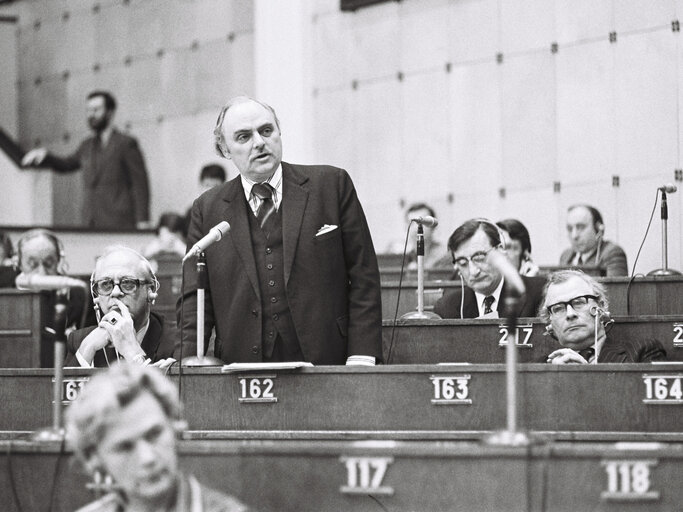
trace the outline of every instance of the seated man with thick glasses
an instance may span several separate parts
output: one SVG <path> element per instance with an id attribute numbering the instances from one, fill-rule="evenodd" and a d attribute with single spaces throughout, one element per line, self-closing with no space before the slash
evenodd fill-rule
<path id="1" fill-rule="evenodd" d="M 493 251 L 504 252 L 500 231 L 496 225 L 486 219 L 472 219 L 465 222 L 454 231 L 448 241 L 448 248 L 452 255 L 454 267 L 459 273 L 462 285 L 460 290 L 455 290 L 445 294 L 436 304 L 434 311 L 442 318 L 453 318 L 502 317 L 510 315 L 505 310 L 505 299 L 514 293 L 513 287 L 506 283 L 501 270 L 492 264 L 489 254 Z M 545 279 L 540 277 L 520 276 L 527 292 L 517 300 L 517 309 L 514 313 L 519 317 L 534 317 L 541 303 L 542 291 Z"/>
<path id="2" fill-rule="evenodd" d="M 175 361 L 171 358 L 175 340 L 175 333 L 165 332 L 163 316 L 151 311 L 151 306 L 156 298 L 159 284 L 149 263 L 144 257 L 132 249 L 122 246 L 110 246 L 97 260 L 90 284 L 98 325 L 80 329 L 68 334 L 66 366 L 105 367 L 120 359 L 144 365 L 152 363 L 165 368 Z"/>
<path id="3" fill-rule="evenodd" d="M 604 287 L 588 275 L 578 270 L 557 271 L 550 275 L 544 293 L 544 300 L 538 315 L 547 323 L 546 332 L 558 340 L 562 348 L 554 351 L 548 356 L 547 361 L 556 364 L 619 363 L 635 363 L 666 359 L 666 353 L 660 342 L 654 339 L 622 338 L 616 339 L 609 336 L 606 328 L 611 322 L 608 309 L 608 301 Z"/>

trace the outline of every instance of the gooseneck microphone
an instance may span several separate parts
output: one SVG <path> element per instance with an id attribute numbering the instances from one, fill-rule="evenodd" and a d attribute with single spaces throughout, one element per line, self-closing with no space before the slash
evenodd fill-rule
<path id="1" fill-rule="evenodd" d="M 670 183 L 669 183 L 662 186 L 658 187 L 658 191 L 659 190 L 666 193 L 674 193 L 677 191 L 677 187 L 674 185 Z"/>
<path id="2" fill-rule="evenodd" d="M 416 223 L 427 227 L 434 228 L 438 225 L 438 221 L 435 217 L 429 216 L 421 216 L 417 217 L 410 218 L 411 222 L 416 222 Z"/>
<path id="3" fill-rule="evenodd" d="M 20 273 L 16 278 L 15 282 L 17 289 L 22 290 L 40 291 L 41 290 L 57 290 L 65 288 L 76 287 L 86 288 L 86 282 L 66 276 L 54 275 L 44 275 Z"/>
<path id="4" fill-rule="evenodd" d="M 197 242 L 193 246 L 182 259 L 183 264 L 189 257 L 197 256 L 212 244 L 217 242 L 230 230 L 230 225 L 227 221 L 223 221 L 210 229 L 209 233 Z"/>

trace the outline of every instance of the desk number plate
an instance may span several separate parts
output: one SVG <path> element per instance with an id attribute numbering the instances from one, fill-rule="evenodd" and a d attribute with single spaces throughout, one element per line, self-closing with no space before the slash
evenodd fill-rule
<path id="1" fill-rule="evenodd" d="M 600 462 L 605 468 L 607 479 L 607 489 L 601 492 L 601 499 L 609 501 L 648 501 L 660 499 L 660 493 L 652 489 L 653 485 L 652 478 L 652 468 L 657 465 L 657 460 L 604 460 Z"/>
<path id="2" fill-rule="evenodd" d="M 89 377 L 74 377 L 70 378 L 64 378 L 62 385 L 62 404 L 67 405 L 74 401 L 78 397 L 83 386 L 89 381 Z M 55 381 L 53 377 L 52 381 L 53 385 Z"/>
<path id="3" fill-rule="evenodd" d="M 430 376 L 433 386 L 433 397 L 430 402 L 435 405 L 472 405 L 472 400 L 469 396 L 469 382 L 472 376 L 466 373 L 462 375 L 453 375 L 449 376 L 435 375 Z"/>
<path id="4" fill-rule="evenodd" d="M 673 330 L 674 334 L 673 341 L 673 346 L 676 348 L 683 348 L 683 323 L 677 323 L 673 323 Z"/>
<path id="5" fill-rule="evenodd" d="M 274 383 L 277 375 L 274 374 L 270 375 L 251 375 L 238 378 L 239 386 L 239 403 L 274 403 L 278 401 L 277 397 L 274 394 Z"/>
<path id="6" fill-rule="evenodd" d="M 643 377 L 645 396 L 642 401 L 647 404 L 683 404 L 683 394 L 682 383 L 683 375 L 662 375 L 644 374 Z"/>
<path id="7" fill-rule="evenodd" d="M 533 324 L 518 324 L 513 334 L 516 346 L 523 348 L 533 348 L 533 344 L 529 342 L 533 329 Z M 511 334 L 509 326 L 505 324 L 500 324 L 498 328 L 499 328 L 500 339 L 498 344 L 502 347 L 507 346 Z"/>
<path id="8" fill-rule="evenodd" d="M 382 485 L 388 466 L 394 462 L 393 457 L 363 457 L 341 456 L 340 461 L 345 465 L 347 472 L 347 480 L 346 485 L 340 486 L 340 492 L 344 494 L 379 495 L 393 495 L 394 491 L 392 487 Z"/>

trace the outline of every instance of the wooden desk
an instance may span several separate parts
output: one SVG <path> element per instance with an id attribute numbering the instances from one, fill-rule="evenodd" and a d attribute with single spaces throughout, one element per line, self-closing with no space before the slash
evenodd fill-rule
<path id="1" fill-rule="evenodd" d="M 505 369 L 503 365 L 396 365 L 375 367 L 310 367 L 297 370 L 259 371 L 225 374 L 218 368 L 196 368 L 183 370 L 182 397 L 190 431 L 215 431 L 202 437 L 237 438 L 354 438 L 423 439 L 472 439 L 505 427 Z M 589 440 L 638 439 L 683 440 L 683 401 L 679 395 L 683 371 L 683 364 L 560 366 L 542 364 L 520 365 L 518 421 L 520 428 L 546 433 L 557 439 L 584 439 Z M 30 431 L 50 424 L 51 372 L 47 370 L 0 370 L 0 431 Z M 65 398 L 75 398 L 82 381 L 86 381 L 92 370 L 66 370 Z M 177 381 L 177 369 L 172 369 L 172 377 Z"/>
<path id="2" fill-rule="evenodd" d="M 463 442 L 323 441 L 180 441 L 180 467 L 205 484 L 233 495 L 260 512 L 367 511 L 381 510 L 433 512 L 544 511 L 679 511 L 683 498 L 683 446 L 679 444 L 626 446 L 612 444 L 552 443 L 510 448 Z M 0 441 L 0 493 L 4 496 L 3 511 L 18 512 L 17 498 L 24 510 L 73 510 L 95 498 L 85 485 L 93 486 L 93 478 L 84 476 L 70 452 L 61 452 L 58 444 L 23 441 Z"/>
<path id="3" fill-rule="evenodd" d="M 636 278 L 632 283 L 629 291 L 630 299 L 630 313 L 627 312 L 627 293 L 630 277 L 611 277 L 597 278 L 605 285 L 610 303 L 610 311 L 613 316 L 640 315 L 683 315 L 683 276 L 665 276 L 659 277 L 650 276 Z M 384 319 L 393 319 L 395 314 L 397 302 L 399 295 L 398 279 L 382 280 L 382 310 Z M 404 276 L 404 280 L 401 287 L 400 300 L 398 311 L 399 318 L 404 313 L 416 310 L 417 306 L 417 279 Z M 425 282 L 425 290 L 432 293 L 432 297 L 425 296 L 425 306 L 435 303 L 442 294 L 451 291 L 460 292 L 460 281 L 432 280 Z"/>
<path id="4" fill-rule="evenodd" d="M 7 368 L 37 368 L 52 360 L 53 340 L 42 328 L 52 313 L 47 306 L 47 298 L 39 292 L 20 291 L 9 288 L 0 289 L 0 367 Z"/>
<path id="5" fill-rule="evenodd" d="M 518 360 L 523 363 L 544 362 L 545 356 L 561 346 L 551 337 L 544 335 L 545 325 L 537 318 L 519 319 L 517 328 L 514 333 L 510 333 L 505 320 L 499 319 L 433 320 L 400 320 L 395 323 L 389 320 L 383 321 L 383 348 L 384 360 L 389 364 L 434 364 L 448 362 L 463 362 L 488 364 L 505 362 L 505 345 L 508 339 L 515 339 L 519 347 Z M 683 315 L 667 316 L 617 317 L 610 330 L 610 335 L 658 339 L 667 351 L 668 361 L 683 361 Z M 393 325 L 393 342 L 391 342 Z"/>

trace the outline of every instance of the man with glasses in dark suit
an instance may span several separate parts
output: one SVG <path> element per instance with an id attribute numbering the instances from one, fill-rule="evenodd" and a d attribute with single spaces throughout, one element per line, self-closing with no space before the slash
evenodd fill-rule
<path id="1" fill-rule="evenodd" d="M 554 364 L 623 363 L 635 363 L 666 359 L 666 352 L 660 342 L 654 339 L 624 338 L 615 339 L 609 336 L 605 327 L 611 323 L 609 316 L 608 301 L 604 287 L 588 275 L 578 270 L 557 271 L 550 275 L 544 293 L 543 304 L 538 314 L 547 324 L 546 331 L 556 339 L 563 348 L 554 351 L 548 355 L 547 362 Z"/>

